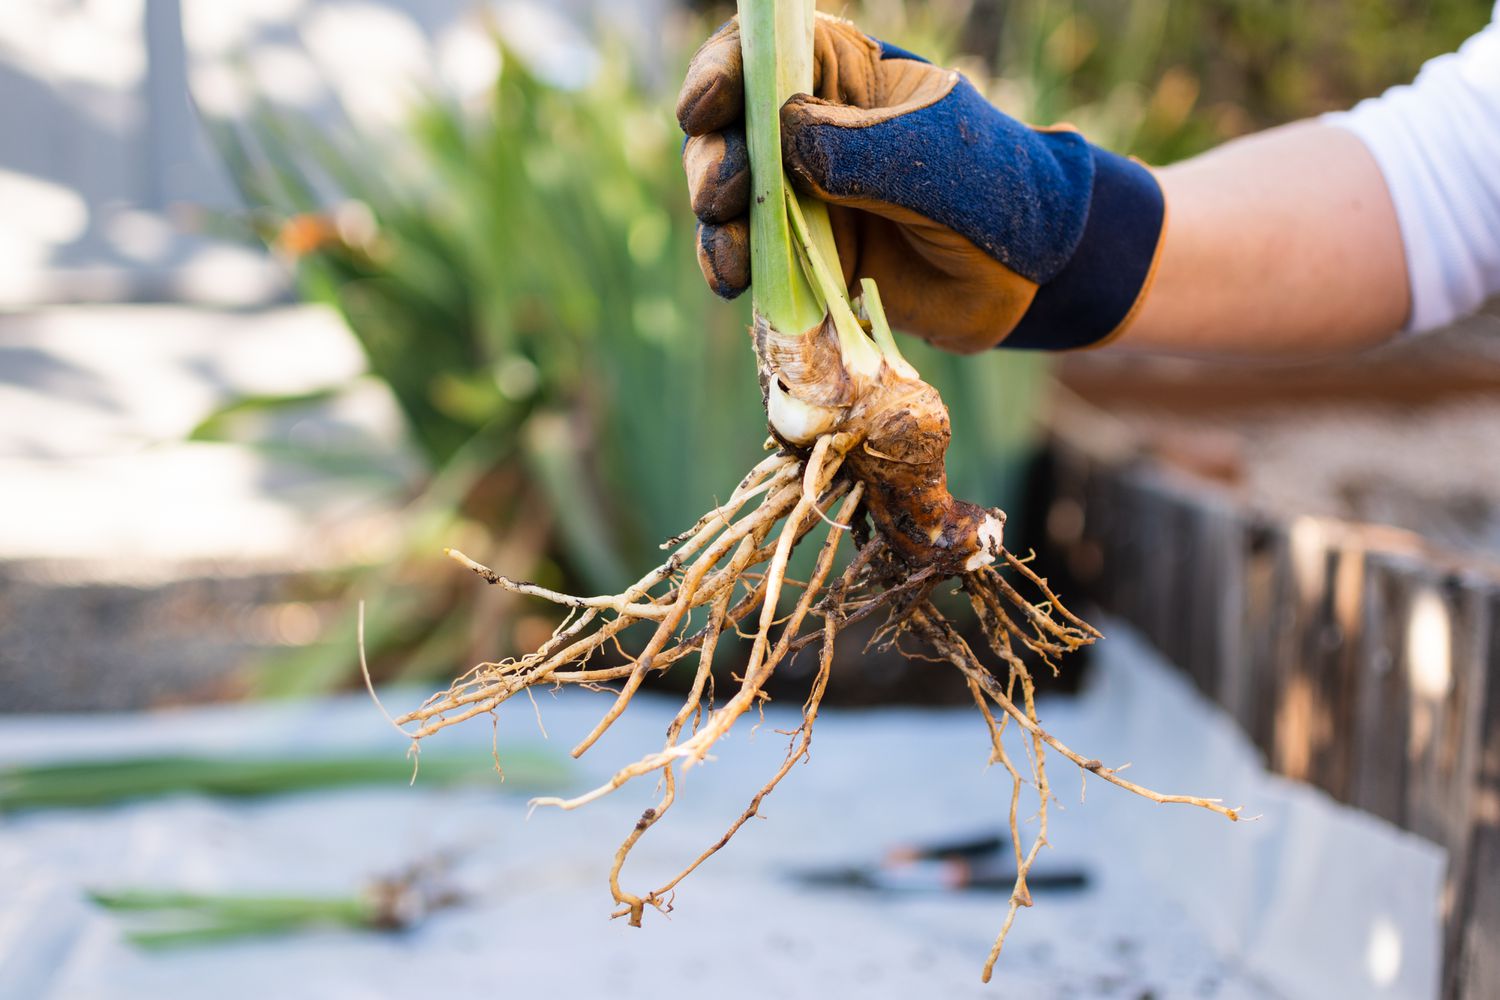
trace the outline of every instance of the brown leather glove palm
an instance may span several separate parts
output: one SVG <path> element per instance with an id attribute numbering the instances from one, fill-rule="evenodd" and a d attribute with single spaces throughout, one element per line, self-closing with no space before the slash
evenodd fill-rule
<path id="1" fill-rule="evenodd" d="M 998 345 L 1061 349 L 1097 344 L 1123 329 L 1146 294 L 1166 213 L 1159 185 L 1144 167 L 1088 144 L 1072 130 L 1032 130 L 989 105 L 963 77 L 863 34 L 849 22 L 820 14 L 814 31 L 814 95 L 793 95 L 781 109 L 784 166 L 799 191 L 827 201 L 846 280 L 876 279 L 891 323 L 948 350 L 967 353 Z M 691 63 L 676 109 L 687 139 L 683 155 L 694 210 L 700 218 L 698 259 L 711 288 L 726 299 L 739 295 L 749 284 L 748 216 L 749 170 L 743 131 L 743 85 L 738 25 L 731 21 L 703 44 Z"/>

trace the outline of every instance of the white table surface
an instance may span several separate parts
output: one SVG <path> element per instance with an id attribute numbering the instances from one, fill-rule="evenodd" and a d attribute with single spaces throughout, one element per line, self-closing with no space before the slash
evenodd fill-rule
<path id="1" fill-rule="evenodd" d="M 1061 738 L 1161 789 L 1225 795 L 1265 817 L 1238 825 L 1197 810 L 1155 806 L 1093 780 L 1081 805 L 1077 772 L 1056 761 L 1051 861 L 1086 866 L 1093 880 L 1085 892 L 1038 894 L 1035 907 L 1021 912 L 992 986 L 978 983 L 979 968 L 1005 910 L 1004 895 L 896 895 L 804 890 L 787 878 L 796 868 L 876 859 L 890 845 L 1002 828 L 1008 783 L 999 768 L 985 771 L 986 733 L 973 710 L 824 711 L 809 764 L 796 768 L 731 845 L 682 884 L 670 919 L 648 912 L 643 930 L 613 920 L 605 878 L 615 846 L 653 796 L 644 782 L 574 813 L 540 809 L 528 819 L 524 797 L 484 788 L 401 787 L 302 794 L 249 803 L 186 797 L 91 811 L 38 813 L 0 820 L 0 997 L 33 1000 L 446 997 L 1152 997 L 1430 997 L 1437 977 L 1436 895 L 1444 857 L 1435 847 L 1262 772 L 1236 731 L 1116 624 L 1087 695 L 1043 703 L 1043 718 Z M 428 853 L 463 850 L 456 876 L 476 899 L 401 935 L 331 932 L 158 954 L 141 953 L 122 939 L 120 922 L 83 900 L 88 886 L 341 894 Z M 129 716 L 0 718 L 0 762 L 158 751 L 405 749 L 364 696 L 306 704 L 233 706 Z M 716 837 L 780 761 L 794 706 L 772 706 L 754 739 L 743 724 L 714 761 L 687 774 L 675 810 L 644 839 L 625 874 L 631 887 L 654 886 Z M 643 695 L 579 766 L 580 783 L 655 747 L 674 705 Z M 607 706 L 606 695 L 572 692 L 540 699 L 552 747 L 561 754 Z M 523 702 L 500 713 L 501 741 L 538 741 L 531 707 Z M 436 737 L 449 748 L 487 753 L 491 728 L 481 720 Z M 410 704 L 418 692 L 390 692 L 394 705 Z"/>

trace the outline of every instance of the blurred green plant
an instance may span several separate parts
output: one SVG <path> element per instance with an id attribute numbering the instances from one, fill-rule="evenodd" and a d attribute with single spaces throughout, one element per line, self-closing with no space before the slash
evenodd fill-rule
<path id="1" fill-rule="evenodd" d="M 862 28 L 942 63 L 962 67 L 1007 112 L 1037 124 L 1071 121 L 1097 142 L 1161 165 L 1191 155 L 1236 135 L 1341 108 L 1413 78 L 1425 60 L 1452 50 L 1491 19 L 1493 0 L 1315 0 L 1306 4 L 1272 0 L 1198 0 L 1190 3 L 1138 0 L 865 0 L 851 4 L 819 3 L 822 9 L 855 20 Z M 728 0 L 699 0 L 695 3 L 714 24 L 733 14 Z"/>
<path id="2" fill-rule="evenodd" d="M 328 788 L 378 784 L 407 784 L 413 780 L 413 764 L 383 751 L 368 754 L 269 756 L 214 756 L 166 755 L 0 767 L 0 814 L 47 809 L 90 808 L 170 795 L 195 794 L 232 798 L 254 798 Z M 524 793 L 566 784 L 571 774 L 569 759 L 538 747 L 513 747 L 505 750 L 505 784 L 499 784 L 493 763 L 468 753 L 423 754 L 417 774 L 424 784 L 442 786 L 483 781 L 496 784 L 502 791 Z"/>
<path id="3" fill-rule="evenodd" d="M 637 85 L 627 60 L 615 52 L 588 86 L 574 92 L 544 83 L 508 51 L 491 98 L 477 108 L 434 93 L 420 104 L 400 142 L 344 132 L 337 139 L 309 121 L 263 102 L 243 121 L 214 123 L 213 132 L 246 202 L 257 234 L 295 263 L 302 295 L 335 306 L 363 346 L 371 372 L 389 386 L 434 477 L 408 540 L 408 550 L 434 554 L 446 542 L 489 551 L 509 534 L 541 540 L 501 562 L 511 571 L 593 590 L 618 590 L 649 540 L 679 531 L 707 496 L 728 491 L 757 452 L 761 429 L 744 418 L 758 407 L 738 310 L 721 307 L 702 291 L 690 251 L 694 228 L 677 189 L 676 142 L 669 109 Z M 372 649 L 401 649 L 436 673 L 450 670 L 466 636 L 460 595 L 399 572 L 358 581 L 371 600 Z M 297 650 L 270 663 L 267 689 L 278 694 L 314 691 L 350 677 L 352 646 Z M 348 613 L 333 626 L 340 639 L 352 632 Z M 217 414 L 198 431 L 211 435 L 223 421 Z"/>
<path id="4" fill-rule="evenodd" d="M 658 561 L 655 543 L 690 525 L 707 501 L 726 494 L 756 459 L 765 429 L 748 341 L 746 303 L 723 304 L 706 290 L 694 259 L 695 223 L 685 198 L 671 95 L 647 91 L 620 48 L 607 46 L 596 78 L 577 90 L 547 83 L 499 41 L 503 66 L 489 100 L 477 106 L 434 94 L 423 101 L 398 144 L 327 130 L 263 101 L 244 120 L 212 122 L 210 129 L 248 206 L 254 233 L 295 264 L 301 293 L 336 307 L 363 346 L 371 372 L 389 386 L 434 477 L 415 507 L 406 548 L 412 557 L 460 542 L 471 554 L 505 549 L 492 563 L 576 590 L 617 592 L 630 572 Z M 1014 498 L 1029 444 L 1039 362 L 1010 355 L 964 360 L 917 349 L 912 358 L 948 398 L 959 440 L 952 477 L 965 494 L 994 505 Z M 428 585 L 399 569 L 362 577 L 353 585 L 370 601 L 371 650 L 406 662 L 412 672 L 448 673 L 474 643 L 472 581 L 448 570 L 445 584 Z M 261 691 L 307 694 L 353 677 L 352 612 L 328 629 L 337 642 L 296 649 L 267 664 Z M 220 437 L 244 410 L 307 404 L 301 399 L 243 401 L 204 422 L 198 436 Z M 483 659 L 531 645 L 526 636 L 485 629 Z"/>
<path id="5" fill-rule="evenodd" d="M 455 858 L 446 853 L 411 863 L 401 871 L 369 881 L 357 894 L 341 896 L 276 895 L 190 892 L 144 888 L 95 890 L 88 893 L 89 900 L 123 920 L 126 939 L 144 950 L 211 945 L 255 937 L 276 936 L 316 930 L 395 931 L 411 929 L 434 912 L 462 904 L 467 900 L 445 877 Z"/>
<path id="6" fill-rule="evenodd" d="M 221 895 L 176 892 L 142 889 L 89 892 L 91 902 L 127 920 L 126 939 L 139 948 L 154 951 L 198 945 L 209 945 L 257 937 L 278 936 L 318 929 L 364 930 L 382 928 L 382 913 L 377 903 L 366 896 L 332 897 Z"/>
<path id="7" fill-rule="evenodd" d="M 1037 123 L 1071 121 L 1097 142 L 1162 165 L 1189 156 L 1237 135 L 1344 107 L 1413 78 L 1425 60 L 1452 50 L 1489 20 L 1494 5 L 1488 0 L 1324 0 L 1301 4 L 1267 0 L 1206 0 L 1194 3 L 1165 3 L 1158 0 L 972 0 L 964 16 L 967 25 L 957 44 L 994 65 L 998 81 L 994 94 L 1005 109 Z"/>
<path id="8" fill-rule="evenodd" d="M 488 98 L 474 103 L 430 93 L 395 139 L 332 129 L 262 101 L 243 119 L 209 124 L 248 207 L 252 232 L 294 263 L 302 295 L 337 308 L 364 348 L 371 372 L 390 387 L 431 476 L 406 518 L 405 544 L 392 565 L 333 582 L 370 602 L 370 645 L 380 674 L 445 674 L 459 661 L 530 647 L 539 633 L 536 612 L 480 593 L 435 553 L 454 543 L 494 564 L 571 590 L 614 591 L 711 498 L 726 492 L 755 455 L 763 429 L 744 330 L 745 303 L 723 304 L 705 292 L 693 258 L 694 225 L 683 192 L 671 95 L 644 86 L 643 77 L 675 82 L 688 52 L 643 75 L 618 45 L 606 43 L 593 80 L 576 89 L 548 83 L 510 51 Z M 870 31 L 967 71 L 1008 112 L 1037 123 L 1072 121 L 1098 142 L 1157 163 L 1171 162 L 1246 131 L 1348 104 L 1412 77 L 1422 60 L 1452 48 L 1487 19 L 1491 0 L 1324 0 L 1302 5 L 1256 0 L 1171 4 L 1150 0 L 867 0 L 838 10 Z M 912 359 L 949 402 L 957 445 L 949 455 L 956 491 L 988 503 L 1014 506 L 1047 361 L 1003 352 L 961 360 L 911 344 Z M 323 641 L 284 653 L 263 666 L 260 691 L 307 694 L 354 677 L 352 599 Z M 245 400 L 204 422 L 197 437 L 225 438 L 246 415 L 310 403 L 305 398 Z M 709 2 L 705 19 L 670 38 L 701 39 L 733 6 Z M 359 457 L 310 456 L 345 469 Z"/>

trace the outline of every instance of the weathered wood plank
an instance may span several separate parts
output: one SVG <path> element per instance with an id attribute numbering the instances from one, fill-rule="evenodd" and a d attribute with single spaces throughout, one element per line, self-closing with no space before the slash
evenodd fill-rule
<path id="1" fill-rule="evenodd" d="M 1443 903 L 1445 917 L 1443 997 L 1453 1000 L 1500 999 L 1500 578 L 1479 561 L 1435 555 L 1405 531 L 1313 518 L 1287 519 L 1251 514 L 1225 495 L 1138 465 L 1126 467 L 1088 458 L 1086 472 L 1069 490 L 1083 506 L 1078 545 L 1091 547 L 1099 598 L 1111 612 L 1129 621 L 1233 715 L 1278 770 L 1444 846 L 1451 858 Z"/>
<path id="2" fill-rule="evenodd" d="M 1207 527 L 1212 558 L 1222 578 L 1212 589 L 1215 616 L 1219 624 L 1210 639 L 1208 653 L 1216 662 L 1216 684 L 1212 696 L 1245 731 L 1249 731 L 1248 716 L 1254 678 L 1251 672 L 1252 618 L 1250 611 L 1250 581 L 1254 527 L 1243 514 L 1228 503 L 1221 502 L 1212 505 Z"/>
<path id="3" fill-rule="evenodd" d="M 1196 602 L 1192 587 L 1194 564 L 1197 554 L 1191 526 L 1192 508 L 1183 496 L 1165 483 L 1158 480 L 1152 484 L 1150 496 L 1157 525 L 1156 592 L 1151 601 L 1151 633 L 1154 644 L 1168 659 L 1184 670 L 1196 682 L 1193 662 L 1188 650 Z"/>
<path id="4" fill-rule="evenodd" d="M 1353 732 L 1353 768 L 1350 796 L 1351 803 L 1401 826 L 1406 820 L 1407 747 L 1409 736 L 1410 698 L 1405 665 L 1405 647 L 1412 592 L 1423 570 L 1420 563 L 1408 556 L 1374 551 L 1366 557 L 1362 607 L 1365 626 L 1359 650 L 1359 678 Z"/>
<path id="5" fill-rule="evenodd" d="M 1149 641 L 1170 658 L 1172 581 L 1179 557 L 1178 540 L 1173 537 L 1170 508 L 1159 486 L 1143 475 L 1137 475 L 1133 484 L 1136 500 L 1135 512 L 1141 524 L 1140 546 L 1134 567 L 1139 576 L 1138 592 L 1134 596 L 1137 620 Z"/>
<path id="6" fill-rule="evenodd" d="M 1117 526 L 1110 549 L 1112 587 L 1111 606 L 1120 616 L 1145 630 L 1148 604 L 1144 596 L 1149 589 L 1149 549 L 1152 526 L 1147 519 L 1146 499 L 1138 483 L 1127 475 L 1122 475 L 1118 481 L 1114 507 L 1118 513 Z"/>
<path id="7" fill-rule="evenodd" d="M 1310 518 L 1295 520 L 1290 527 L 1287 571 L 1278 594 L 1277 655 L 1268 668 L 1276 680 L 1268 759 L 1272 770 L 1297 780 L 1311 781 L 1313 751 L 1327 738 L 1327 714 L 1317 670 L 1326 610 L 1330 557 L 1329 542 L 1322 523 Z"/>
<path id="8" fill-rule="evenodd" d="M 1114 561 L 1118 551 L 1117 538 L 1120 529 L 1118 503 L 1118 476 L 1115 470 L 1110 470 L 1091 462 L 1083 496 L 1084 540 L 1085 551 L 1076 557 L 1087 569 L 1092 563 L 1094 572 L 1087 577 L 1092 588 L 1091 596 L 1103 606 L 1112 610 L 1117 606 L 1115 587 L 1118 571 Z"/>
<path id="9" fill-rule="evenodd" d="M 1484 580 L 1453 575 L 1417 590 L 1410 611 L 1405 654 L 1408 685 L 1411 692 L 1411 717 L 1408 735 L 1408 781 L 1406 811 L 1409 829 L 1446 847 L 1453 856 L 1466 849 L 1470 830 L 1472 800 L 1478 768 L 1480 724 L 1486 685 L 1489 587 Z"/>
<path id="10" fill-rule="evenodd" d="M 1084 595 L 1097 600 L 1103 564 L 1100 533 L 1104 509 L 1095 505 L 1096 486 L 1100 478 L 1085 456 L 1067 449 L 1054 449 L 1048 466 L 1050 494 L 1046 518 L 1046 535 L 1050 549 L 1062 556 L 1071 584 Z"/>
<path id="11" fill-rule="evenodd" d="M 1252 538 L 1251 571 L 1247 581 L 1248 629 L 1251 633 L 1250 660 L 1250 688 L 1246 706 L 1248 720 L 1247 733 L 1268 761 L 1274 760 L 1277 712 L 1285 684 L 1284 674 L 1292 658 L 1295 620 L 1295 585 L 1293 577 L 1290 535 L 1283 523 L 1269 521 L 1256 527 Z"/>
<path id="12" fill-rule="evenodd" d="M 1226 579 L 1223 566 L 1215 542 L 1215 511 L 1198 497 L 1180 492 L 1175 498 L 1177 510 L 1176 521 L 1184 542 L 1184 553 L 1177 580 L 1179 611 L 1177 627 L 1181 635 L 1178 644 L 1180 661 L 1203 693 L 1210 698 L 1216 695 L 1220 665 L 1216 652 L 1215 638 L 1222 626 L 1218 595 Z"/>
<path id="13" fill-rule="evenodd" d="M 1343 802 L 1348 800 L 1352 783 L 1355 750 L 1353 737 L 1358 699 L 1359 670 L 1358 649 L 1364 622 L 1361 613 L 1365 568 L 1364 551 L 1353 533 L 1335 528 L 1329 540 L 1324 569 L 1324 588 L 1317 601 L 1317 611 L 1304 633 L 1304 656 L 1309 680 L 1317 706 L 1317 721 L 1309 750 L 1309 780 Z"/>
<path id="14" fill-rule="evenodd" d="M 1476 600 L 1482 618 L 1472 678 L 1474 682 L 1465 699 L 1476 707 L 1472 717 L 1473 781 L 1468 793 L 1469 833 L 1462 855 L 1450 868 L 1450 890 L 1447 900 L 1443 996 L 1449 1000 L 1492 1000 L 1500 995 L 1500 586 L 1485 586 L 1482 600 Z"/>

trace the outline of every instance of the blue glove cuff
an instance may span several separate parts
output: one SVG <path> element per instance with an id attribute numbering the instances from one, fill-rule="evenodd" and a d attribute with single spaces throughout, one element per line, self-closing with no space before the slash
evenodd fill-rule
<path id="1" fill-rule="evenodd" d="M 1164 221 L 1164 199 L 1155 178 L 1144 167 L 1091 145 L 1074 130 L 1036 130 L 997 110 L 961 75 L 943 73 L 937 82 L 951 89 L 925 104 L 856 110 L 813 99 L 789 102 L 782 110 L 783 148 L 792 177 L 821 198 L 903 220 L 896 207 L 961 236 L 991 260 L 1030 285 L 1027 298 L 1014 293 L 993 318 L 991 344 L 1056 350 L 1088 346 L 1108 338 L 1128 319 L 1150 277 Z M 906 54 L 885 46 L 885 59 L 903 59 Z"/>
<path id="2" fill-rule="evenodd" d="M 1083 234 L 1094 165 L 1088 142 L 1074 132 L 1039 132 L 999 112 L 961 77 L 947 94 L 930 105 L 854 127 L 818 122 L 797 127 L 783 138 L 790 148 L 789 165 L 836 201 L 866 198 L 904 208 L 964 236 L 991 258 L 1034 284 L 1045 284 L 1062 272 Z"/>
<path id="3" fill-rule="evenodd" d="M 999 346 L 1010 348 L 1064 350 L 1097 345 L 1121 330 L 1143 295 L 1152 273 L 1165 220 L 1165 201 L 1159 184 L 1145 166 L 1091 145 L 1095 167 L 1088 213 L 1081 239 L 1068 262 L 1056 276 L 1041 285 L 1026 314 Z"/>

